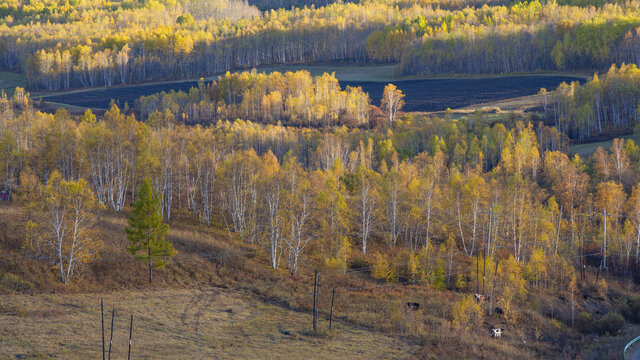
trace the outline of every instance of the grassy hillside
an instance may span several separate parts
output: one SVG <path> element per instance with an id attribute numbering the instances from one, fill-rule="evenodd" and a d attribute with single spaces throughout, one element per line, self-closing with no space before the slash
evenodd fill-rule
<path id="1" fill-rule="evenodd" d="M 563 353 L 583 358 L 597 358 L 605 354 L 616 354 L 623 337 L 599 338 L 600 344 L 613 344 L 590 349 L 583 345 L 589 341 L 561 323 L 569 314 L 567 298 L 533 294 L 537 309 L 517 309 L 517 320 L 508 320 L 499 315 L 487 316 L 480 325 L 467 329 L 457 329 L 452 326 L 451 306 L 465 295 L 454 291 L 440 291 L 421 286 L 381 283 L 370 277 L 366 269 L 353 267 L 345 273 L 323 273 L 320 294 L 320 334 L 311 333 L 312 274 L 310 265 L 296 277 L 282 271 L 270 271 L 260 248 L 243 246 L 220 229 L 198 227 L 183 218 L 173 222 L 168 237 L 179 252 L 165 269 L 156 271 L 153 285 L 148 284 L 144 265 L 132 261 L 125 252 L 124 217 L 105 215 L 98 230 L 106 243 L 99 260 L 85 270 L 82 276 L 66 285 L 59 284 L 54 269 L 46 263 L 19 255 L 24 232 L 21 223 L 23 215 L 12 206 L 0 206 L 0 227 L 7 229 L 0 236 L 0 294 L 0 324 L 12 324 L 0 327 L 0 357 L 69 358 L 97 358 L 100 350 L 100 299 L 104 299 L 106 309 L 116 308 L 114 356 L 121 359 L 126 353 L 129 315 L 134 315 L 133 357 L 155 357 L 161 354 L 168 357 L 271 358 L 328 358 L 493 358 L 554 358 Z M 596 312 L 606 312 L 618 292 L 613 290 L 603 298 L 593 298 L 593 288 L 583 287 L 584 305 Z M 338 289 L 334 309 L 334 331 L 328 332 L 328 316 L 333 286 Z M 502 327 L 506 331 L 502 339 L 492 339 L 488 333 L 491 327 Z M 406 301 L 419 301 L 421 306 L 418 312 L 404 310 Z M 549 311 L 554 311 L 555 320 L 550 319 Z"/>
<path id="2" fill-rule="evenodd" d="M 100 299 L 104 300 L 107 309 L 116 308 L 112 354 L 114 358 L 126 358 L 129 330 L 129 316 L 134 315 L 132 358 L 205 358 L 262 358 L 279 359 L 304 358 L 311 353 L 318 359 L 343 358 L 411 358 L 418 347 L 414 342 L 342 323 L 335 324 L 331 335 L 313 336 L 309 333 L 309 315 L 265 302 L 253 295 L 221 288 L 204 288 L 200 289 L 121 291 L 97 294 L 63 294 L 31 296 L 19 295 L 4 296 L 0 302 L 0 322 L 15 325 L 1 330 L 0 357 L 30 356 L 39 358 L 100 359 Z M 110 325 L 110 314 L 107 314 L 107 327 Z M 107 338 L 111 331 L 107 328 Z"/>

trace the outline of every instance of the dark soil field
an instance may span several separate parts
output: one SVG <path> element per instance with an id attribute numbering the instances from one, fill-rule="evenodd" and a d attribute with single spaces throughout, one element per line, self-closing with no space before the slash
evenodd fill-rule
<path id="1" fill-rule="evenodd" d="M 475 104 L 530 95 L 538 93 L 541 88 L 554 89 L 562 82 L 579 81 L 584 82 L 583 78 L 564 76 L 542 75 L 524 75 L 518 76 L 475 78 L 446 78 L 396 81 L 395 85 L 405 93 L 405 111 L 421 111 L 425 112 L 446 110 L 448 108 L 458 108 Z M 90 108 L 107 108 L 112 99 L 120 106 L 126 104 L 133 105 L 137 98 L 165 91 L 188 91 L 191 87 L 196 86 L 196 82 L 187 81 L 182 82 L 125 86 L 74 92 L 65 94 L 42 96 L 46 101 Z M 341 86 L 360 86 L 369 93 L 373 104 L 379 104 L 386 82 L 375 82 L 341 81 Z"/>
<path id="2" fill-rule="evenodd" d="M 394 83 L 406 96 L 404 111 L 442 111 L 448 108 L 454 109 L 476 104 L 536 94 L 541 88 L 554 89 L 563 82 L 579 81 L 583 83 L 585 79 L 574 77 L 540 75 L 513 76 L 480 78 L 447 78 L 398 81 Z M 348 82 L 342 81 L 341 86 L 361 86 L 369 94 L 373 104 L 379 104 L 386 83 L 378 82 Z"/>

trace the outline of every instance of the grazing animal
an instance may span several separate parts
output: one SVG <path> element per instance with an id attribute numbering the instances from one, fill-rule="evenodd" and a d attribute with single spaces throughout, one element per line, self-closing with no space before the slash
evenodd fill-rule
<path id="1" fill-rule="evenodd" d="M 488 300 L 487 296 L 479 294 L 474 294 L 474 296 L 476 300 L 477 303 L 483 302 L 487 302 Z"/>
<path id="2" fill-rule="evenodd" d="M 500 328 L 493 328 L 495 329 L 491 329 L 491 333 L 492 337 L 497 338 L 501 337 L 502 331 L 502 329 Z"/>
<path id="3" fill-rule="evenodd" d="M 492 298 L 491 295 L 474 294 L 474 298 L 475 297 L 477 303 L 484 302 L 490 302 Z M 499 297 L 495 297 L 494 299 L 495 303 L 499 303 L 501 302 L 501 298 Z"/>
<path id="4" fill-rule="evenodd" d="M 495 310 L 496 314 L 501 315 L 504 313 L 503 309 L 499 308 L 501 307 L 496 307 Z"/>
<path id="5" fill-rule="evenodd" d="M 407 302 L 407 309 L 413 311 L 417 311 L 419 309 L 420 305 L 419 303 L 415 302 Z"/>

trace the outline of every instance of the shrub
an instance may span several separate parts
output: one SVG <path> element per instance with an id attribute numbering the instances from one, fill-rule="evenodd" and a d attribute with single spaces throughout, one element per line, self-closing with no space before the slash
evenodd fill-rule
<path id="1" fill-rule="evenodd" d="M 457 277 L 455 285 L 455 288 L 459 291 L 465 291 L 467 288 L 467 281 L 465 275 L 461 274 L 458 274 Z"/>
<path id="2" fill-rule="evenodd" d="M 374 278 L 384 280 L 390 282 L 395 281 L 397 274 L 395 270 L 395 267 L 391 266 L 385 255 L 378 253 L 375 258 L 375 263 L 371 274 Z"/>
<path id="3" fill-rule="evenodd" d="M 623 316 L 616 312 L 609 312 L 603 317 L 598 321 L 597 328 L 599 333 L 603 335 L 611 335 L 616 334 L 623 328 L 625 324 L 625 320 Z"/>
<path id="4" fill-rule="evenodd" d="M 591 314 L 585 311 L 581 311 L 577 316 L 575 320 L 575 324 L 578 330 L 582 333 L 586 334 L 595 331 L 595 320 Z"/>
<path id="5" fill-rule="evenodd" d="M 474 326 L 480 325 L 483 321 L 484 313 L 480 305 L 474 299 L 470 294 L 454 304 L 452 310 L 453 324 L 456 328 L 461 329 L 468 330 Z"/>
<path id="6" fill-rule="evenodd" d="M 598 283 L 596 288 L 597 294 L 600 299 L 606 299 L 607 297 L 608 289 L 608 285 L 605 279 L 601 279 Z"/>
<path id="7" fill-rule="evenodd" d="M 334 271 L 338 271 L 344 273 L 347 269 L 347 262 L 350 251 L 351 246 L 346 236 L 344 236 L 340 241 L 340 247 L 335 257 L 331 257 L 325 260 L 325 263 L 328 269 Z"/>
<path id="8" fill-rule="evenodd" d="M 370 268 L 372 264 L 367 258 L 360 254 L 360 255 L 354 257 L 348 260 L 348 268 L 351 269 L 357 270 L 358 269 L 363 269 Z"/>
<path id="9" fill-rule="evenodd" d="M 640 296 L 636 296 L 632 297 L 620 297 L 616 302 L 616 309 L 628 320 L 636 323 L 640 322 Z"/>
<path id="10" fill-rule="evenodd" d="M 441 259 L 437 259 L 435 269 L 434 268 L 431 284 L 434 289 L 441 290 L 446 290 L 445 279 L 445 273 L 443 265 Z"/>
<path id="11" fill-rule="evenodd" d="M 632 300 L 625 296 L 621 296 L 617 298 L 616 298 L 614 302 L 614 308 L 626 318 L 630 318 L 631 317 L 631 313 L 630 304 Z"/>
<path id="12" fill-rule="evenodd" d="M 407 263 L 407 271 L 410 278 L 412 282 L 416 283 L 420 275 L 420 263 L 421 259 L 420 255 L 412 251 L 409 256 L 409 259 Z"/>
<path id="13" fill-rule="evenodd" d="M 346 271 L 346 264 L 342 259 L 332 258 L 334 257 L 331 258 L 326 260 L 325 264 L 328 270 L 343 273 Z"/>
<path id="14" fill-rule="evenodd" d="M 19 292 L 29 292 L 33 289 L 33 285 L 29 282 L 13 274 L 9 273 L 0 273 L 0 289 L 2 289 Z"/>

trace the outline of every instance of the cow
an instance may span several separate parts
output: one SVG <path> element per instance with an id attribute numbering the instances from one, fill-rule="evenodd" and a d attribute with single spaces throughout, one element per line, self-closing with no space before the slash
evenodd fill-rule
<path id="1" fill-rule="evenodd" d="M 477 303 L 486 302 L 488 302 L 488 300 L 487 296 L 479 294 L 474 294 L 474 296 L 476 300 Z"/>
<path id="2" fill-rule="evenodd" d="M 407 302 L 407 309 L 413 311 L 417 311 L 419 309 L 420 305 L 419 303 L 415 302 Z"/>
<path id="3" fill-rule="evenodd" d="M 491 329 L 491 333 L 492 337 L 496 338 L 500 338 L 502 333 L 502 330 L 504 329 L 498 328 L 493 328 L 495 329 Z"/>
<path id="4" fill-rule="evenodd" d="M 491 295 L 474 294 L 474 296 L 476 300 L 477 303 L 485 302 L 489 302 L 493 300 L 492 299 Z M 499 297 L 495 297 L 494 299 L 495 303 L 499 303 L 501 302 L 501 298 Z"/>
<path id="5" fill-rule="evenodd" d="M 499 315 L 501 315 L 505 312 L 504 311 L 502 308 L 498 307 L 495 308 L 495 313 Z"/>

